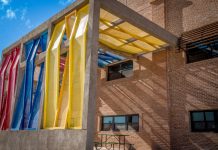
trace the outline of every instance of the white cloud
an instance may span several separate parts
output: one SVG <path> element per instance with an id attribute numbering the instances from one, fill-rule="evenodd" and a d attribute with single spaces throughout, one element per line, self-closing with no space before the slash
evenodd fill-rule
<path id="1" fill-rule="evenodd" d="M 0 1 L 2 4 L 3 5 L 8 5 L 10 1 L 11 0 L 0 0 Z"/>
<path id="2" fill-rule="evenodd" d="M 15 19 L 16 18 L 16 14 L 14 10 L 11 9 L 7 9 L 6 12 L 6 18 L 9 19 Z"/>
<path id="3" fill-rule="evenodd" d="M 66 5 L 71 3 L 75 1 L 76 0 L 59 0 L 59 3 L 62 5 Z"/>
<path id="4" fill-rule="evenodd" d="M 19 17 L 20 19 L 24 24 L 27 28 L 32 28 L 33 26 L 31 21 L 27 16 L 27 8 L 22 8 L 24 9 L 19 10 L 19 15 L 20 13 Z"/>
<path id="5" fill-rule="evenodd" d="M 21 14 L 20 18 L 22 21 L 26 19 L 27 9 L 25 8 L 21 10 Z"/>
<path id="6" fill-rule="evenodd" d="M 25 20 L 25 26 L 28 28 L 32 28 L 33 26 L 30 19 L 26 19 L 28 20 Z"/>

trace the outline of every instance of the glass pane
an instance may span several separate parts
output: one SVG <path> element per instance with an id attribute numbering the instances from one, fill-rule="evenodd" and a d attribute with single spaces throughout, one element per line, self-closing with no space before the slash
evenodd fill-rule
<path id="1" fill-rule="evenodd" d="M 193 121 L 204 121 L 204 113 L 202 112 L 194 112 L 193 111 L 192 116 Z"/>
<path id="2" fill-rule="evenodd" d="M 128 130 L 133 130 L 138 131 L 139 129 L 139 124 L 137 123 L 131 123 L 133 124 L 128 124 Z"/>
<path id="3" fill-rule="evenodd" d="M 206 120 L 207 121 L 214 121 L 214 112 L 205 112 Z"/>
<path id="4" fill-rule="evenodd" d="M 103 131 L 108 131 L 112 130 L 112 124 L 103 124 Z"/>
<path id="5" fill-rule="evenodd" d="M 132 122 L 134 123 L 138 123 L 139 121 L 139 116 L 132 116 Z"/>
<path id="6" fill-rule="evenodd" d="M 197 130 L 205 130 L 205 123 L 203 122 L 195 122 L 194 125 L 194 129 Z"/>
<path id="7" fill-rule="evenodd" d="M 114 117 L 114 122 L 117 123 L 124 123 L 125 125 L 126 119 L 125 121 L 125 116 L 120 116 L 118 117 Z"/>
<path id="8" fill-rule="evenodd" d="M 113 121 L 113 117 L 104 117 L 103 119 L 103 123 L 112 123 Z"/>
<path id="9" fill-rule="evenodd" d="M 207 122 L 207 129 L 212 130 L 210 129 L 215 129 L 216 125 L 215 127 L 215 122 Z"/>
<path id="10" fill-rule="evenodd" d="M 126 125 L 124 124 L 115 124 L 115 131 L 126 130 Z"/>

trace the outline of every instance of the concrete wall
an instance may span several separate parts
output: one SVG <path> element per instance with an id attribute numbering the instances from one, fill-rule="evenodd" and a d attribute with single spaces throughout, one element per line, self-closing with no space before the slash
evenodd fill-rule
<path id="1" fill-rule="evenodd" d="M 105 76 L 105 71 L 102 69 L 99 70 L 98 97 L 97 102 L 97 111 L 96 119 L 97 133 L 103 133 L 105 132 L 100 132 L 101 128 L 101 116 L 110 115 L 118 115 L 135 114 L 139 114 L 140 120 L 139 118 L 140 124 L 139 132 L 129 131 L 123 131 L 118 133 L 126 134 L 130 135 L 127 139 L 129 143 L 134 144 L 137 150 L 162 149 L 170 149 L 169 132 L 169 128 L 168 121 L 169 123 L 168 112 L 167 95 L 166 66 L 166 51 L 160 51 L 162 52 L 150 53 L 145 55 L 134 61 L 134 74 L 132 77 L 110 81 L 106 81 Z"/>
<path id="2" fill-rule="evenodd" d="M 86 131 L 84 130 L 42 130 L 38 131 L 1 131 L 0 138 L 0 150 L 85 150 L 86 138 Z"/>

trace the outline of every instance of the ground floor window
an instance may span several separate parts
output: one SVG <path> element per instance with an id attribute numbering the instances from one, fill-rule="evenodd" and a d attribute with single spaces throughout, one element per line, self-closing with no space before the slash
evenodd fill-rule
<path id="1" fill-rule="evenodd" d="M 109 130 L 116 131 L 131 130 L 138 131 L 139 129 L 139 115 L 137 114 L 133 114 L 135 115 L 125 115 L 109 116 L 103 116 L 102 119 L 102 131 L 111 131 Z"/>
<path id="2" fill-rule="evenodd" d="M 193 132 L 204 132 L 213 131 L 217 132 L 218 130 L 218 110 L 208 110 L 206 111 L 193 111 L 189 114 L 191 114 L 191 128 Z"/>

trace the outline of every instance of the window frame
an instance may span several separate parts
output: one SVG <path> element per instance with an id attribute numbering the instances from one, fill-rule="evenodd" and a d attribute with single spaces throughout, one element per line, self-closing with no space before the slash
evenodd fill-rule
<path id="1" fill-rule="evenodd" d="M 139 124 L 140 120 L 139 118 L 139 114 L 131 114 L 129 115 L 111 115 L 101 116 L 101 131 L 112 131 L 116 132 L 123 131 L 132 131 L 139 132 Z M 128 119 L 131 115 L 131 117 L 136 116 L 138 117 L 138 126 L 137 130 L 129 130 L 129 124 Z M 121 123 L 115 123 L 115 117 L 125 117 L 125 130 L 116 130 L 115 127 L 116 124 L 123 124 Z M 105 130 L 104 128 L 104 124 L 108 124 L 106 123 L 104 123 L 104 118 L 107 117 L 112 117 L 112 129 L 110 130 Z"/>
<path id="2" fill-rule="evenodd" d="M 213 36 L 209 37 L 208 37 L 201 39 L 197 41 L 190 42 L 185 45 L 185 50 L 186 48 L 185 52 L 186 58 L 186 64 L 189 64 L 202 61 L 210 59 L 216 58 L 218 57 L 218 53 L 217 55 L 213 55 L 213 51 L 215 51 L 215 45 L 218 45 L 218 35 Z M 208 54 L 207 56 L 205 52 L 205 58 L 200 58 L 192 60 L 191 61 L 190 57 L 197 57 L 196 53 L 195 55 L 189 53 L 194 53 L 190 51 L 193 51 L 191 50 L 197 51 L 197 49 L 201 51 L 203 55 L 203 50 L 201 50 L 199 49 L 203 46 L 207 46 L 206 47 L 210 48 L 210 50 L 208 50 Z"/>
<path id="3" fill-rule="evenodd" d="M 196 110 L 194 111 L 190 111 L 190 120 L 191 132 L 218 132 L 218 110 Z M 204 120 L 202 121 L 194 121 L 193 116 L 194 113 L 203 113 L 204 117 Z M 213 112 L 214 114 L 214 121 L 207 121 L 206 117 L 206 113 L 209 112 Z M 204 123 L 205 125 L 204 129 L 197 129 L 194 127 L 195 123 Z M 208 128 L 208 123 L 213 123 L 215 124 L 215 128 L 213 130 L 212 128 Z"/>

